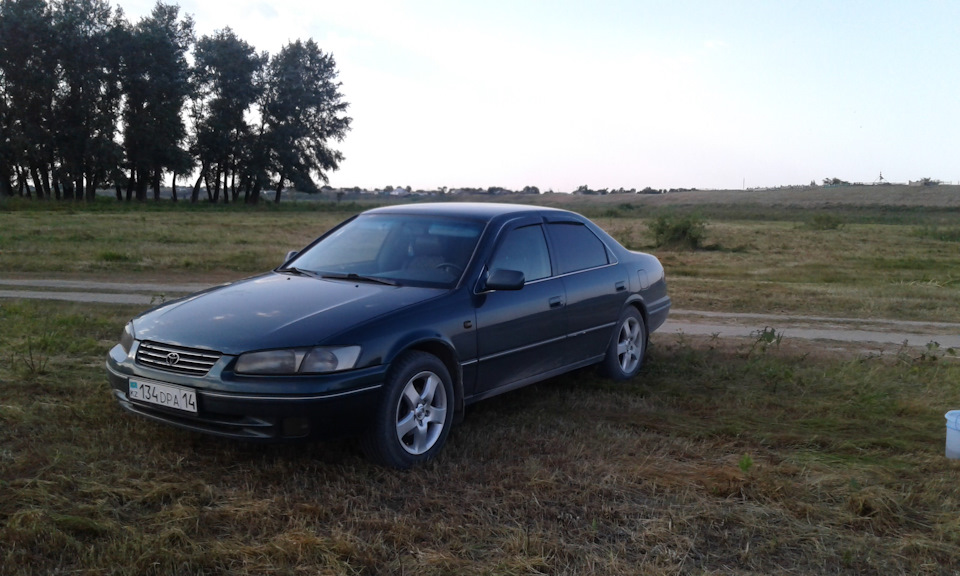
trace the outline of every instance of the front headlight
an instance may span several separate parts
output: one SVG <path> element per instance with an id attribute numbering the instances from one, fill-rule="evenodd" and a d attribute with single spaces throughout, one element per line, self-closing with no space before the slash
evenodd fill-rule
<path id="1" fill-rule="evenodd" d="M 129 322 L 124 328 L 120 340 L 120 344 L 124 351 L 129 354 L 135 341 L 135 337 L 133 327 L 133 323 Z"/>
<path id="2" fill-rule="evenodd" d="M 299 366 L 299 373 L 323 373 L 349 369 L 353 368 L 359 358 L 360 350 L 360 346 L 349 346 L 351 347 L 333 348 L 315 348 L 309 351 Z"/>
<path id="3" fill-rule="evenodd" d="M 360 356 L 360 346 L 348 346 L 346 347 L 320 347 L 309 349 L 289 349 L 254 352 L 242 354 L 237 360 L 235 371 L 240 374 L 278 375 L 326 373 L 352 369 Z"/>

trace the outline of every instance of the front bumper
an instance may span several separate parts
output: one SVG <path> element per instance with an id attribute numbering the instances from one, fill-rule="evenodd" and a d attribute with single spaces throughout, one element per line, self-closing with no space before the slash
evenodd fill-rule
<path id="1" fill-rule="evenodd" d="M 385 368 L 381 366 L 327 375 L 268 377 L 240 377 L 224 370 L 233 358 L 224 356 L 205 376 L 199 377 L 167 372 L 138 364 L 118 345 L 111 350 L 106 361 L 108 381 L 115 397 L 124 410 L 151 420 L 210 435 L 253 441 L 280 441 L 311 437 L 337 437 L 357 432 L 367 425 L 379 400 Z M 197 398 L 197 414 L 184 412 L 130 399 L 128 392 L 130 377 L 148 379 L 193 389 Z"/>

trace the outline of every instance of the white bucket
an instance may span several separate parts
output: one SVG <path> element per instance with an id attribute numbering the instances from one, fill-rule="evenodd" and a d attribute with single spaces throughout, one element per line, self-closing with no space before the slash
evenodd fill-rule
<path id="1" fill-rule="evenodd" d="M 945 454 L 947 458 L 954 459 L 960 459 L 960 410 L 953 410 L 946 413 L 946 445 Z"/>

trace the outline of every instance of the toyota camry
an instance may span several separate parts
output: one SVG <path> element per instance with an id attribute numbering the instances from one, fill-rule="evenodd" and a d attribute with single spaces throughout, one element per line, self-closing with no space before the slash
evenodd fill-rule
<path id="1" fill-rule="evenodd" d="M 663 268 L 655 256 L 626 249 L 589 219 L 570 211 L 522 205 L 483 203 L 434 203 L 384 207 L 363 212 L 333 228 L 268 273 L 164 303 L 130 321 L 107 359 L 108 380 L 120 407 L 141 417 L 199 432 L 237 439 L 274 441 L 356 434 L 371 460 L 403 469 L 433 458 L 441 450 L 452 427 L 473 402 L 594 364 L 609 378 L 630 379 L 642 368 L 650 334 L 664 323 L 670 308 Z"/>

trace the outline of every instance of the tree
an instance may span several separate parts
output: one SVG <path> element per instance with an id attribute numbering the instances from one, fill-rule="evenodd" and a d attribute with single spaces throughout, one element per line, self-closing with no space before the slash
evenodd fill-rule
<path id="1" fill-rule="evenodd" d="M 329 140 L 341 141 L 349 129 L 352 119 L 344 115 L 348 106 L 339 91 L 340 83 L 336 81 L 337 73 L 333 57 L 322 52 L 313 40 L 303 42 L 298 40 L 286 46 L 269 62 L 262 111 L 263 122 L 258 143 L 260 153 L 252 158 L 254 169 L 265 167 L 276 176 L 275 202 L 279 202 L 286 181 L 316 186 L 314 176 L 327 183 L 327 172 L 338 168 L 344 155 L 328 145 Z M 259 185 L 254 192 L 254 202 L 259 195 Z"/>
<path id="2" fill-rule="evenodd" d="M 211 36 L 205 36 L 197 42 L 195 50 L 195 63 L 192 76 L 195 88 L 191 111 L 194 124 L 194 142 L 190 149 L 199 161 L 201 168 L 192 199 L 196 203 L 201 180 L 209 183 L 212 171 L 214 190 L 210 200 L 216 202 L 223 182 L 224 200 L 227 200 L 228 177 L 232 183 L 246 153 L 245 145 L 250 142 L 251 129 L 244 117 L 259 97 L 262 87 L 258 81 L 268 58 L 267 54 L 257 54 L 252 46 L 238 38 L 229 27 Z M 235 202 L 238 192 L 236 186 L 231 184 Z"/>
<path id="3" fill-rule="evenodd" d="M 106 0 L 0 0 L 0 197 L 35 194 L 39 198 L 93 199 L 99 187 L 112 183 L 120 200 L 125 186 L 127 199 L 145 200 L 149 188 L 159 200 L 161 176 L 171 174 L 172 198 L 177 199 L 177 177 L 192 171 L 199 159 L 200 174 L 191 199 L 196 201 L 201 182 L 206 182 L 210 200 L 237 200 L 241 190 L 249 201 L 257 201 L 261 190 L 274 183 L 277 201 L 287 183 L 307 192 L 320 192 L 318 181 L 328 182 L 328 172 L 337 169 L 344 156 L 331 143 L 342 139 L 350 127 L 333 57 L 322 52 L 313 41 L 291 43 L 272 59 L 256 51 L 227 28 L 201 40 L 196 47 L 194 68 L 186 60 L 194 43 L 193 21 L 176 6 L 158 1 L 150 14 L 133 26 Z M 189 100 L 192 138 L 188 143 L 184 113 Z"/>
<path id="4" fill-rule="evenodd" d="M 1 132 L 0 143 L 4 153 L 0 161 L 0 182 L 7 182 L 6 189 L 14 175 L 21 184 L 31 179 L 38 198 L 51 197 L 53 182 L 50 177 L 54 160 L 53 144 L 54 139 L 51 127 L 54 94 L 57 84 L 56 75 L 50 72 L 55 69 L 54 36 L 50 7 L 42 0 L 3 0 L 0 4 L 0 84 L 3 88 L 0 109 Z"/>
<path id="5" fill-rule="evenodd" d="M 588 185 L 580 185 L 574 192 L 574 194 L 587 195 L 596 195 L 600 192 L 590 189 Z"/>
<path id="6" fill-rule="evenodd" d="M 193 20 L 188 16 L 180 19 L 178 6 L 157 2 L 150 16 L 143 19 L 128 34 L 122 63 L 125 104 L 123 113 L 124 127 L 124 149 L 130 174 L 127 193 L 128 200 L 131 190 L 135 190 L 137 199 L 145 200 L 148 186 L 153 188 L 155 200 L 159 198 L 161 176 L 165 169 L 172 170 L 175 179 L 177 172 L 184 169 L 183 156 L 180 147 L 187 135 L 182 113 L 190 91 L 189 70 L 186 55 L 193 42 Z"/>
<path id="7" fill-rule="evenodd" d="M 851 183 L 838 178 L 834 177 L 832 178 L 823 178 L 823 186 L 849 186 Z"/>
<path id="8" fill-rule="evenodd" d="M 122 16 L 112 19 L 112 9 L 105 0 L 62 0 L 54 6 L 53 25 L 57 41 L 53 48 L 58 66 L 58 85 L 55 95 L 53 125 L 58 165 L 58 178 L 63 188 L 65 197 L 92 200 L 99 185 L 105 182 L 120 159 L 120 151 L 114 140 L 120 105 L 119 65 Z"/>
<path id="9" fill-rule="evenodd" d="M 10 131 L 12 126 L 12 118 L 8 100 L 5 76 L 0 66 L 0 200 L 13 194 L 12 181 L 15 166 L 14 149 Z"/>

